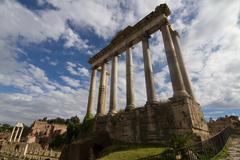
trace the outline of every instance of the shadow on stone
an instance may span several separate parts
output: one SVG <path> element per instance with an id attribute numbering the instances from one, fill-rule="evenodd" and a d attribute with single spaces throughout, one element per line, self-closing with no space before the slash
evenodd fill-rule
<path id="1" fill-rule="evenodd" d="M 60 156 L 60 160 L 93 160 L 97 158 L 95 157 L 99 157 L 100 154 L 103 149 L 111 145 L 112 143 L 112 141 L 107 133 L 99 133 L 101 134 L 96 133 L 89 136 L 88 138 L 82 139 L 78 141 L 68 145 L 64 147 L 63 152 L 62 150 L 62 155 Z"/>

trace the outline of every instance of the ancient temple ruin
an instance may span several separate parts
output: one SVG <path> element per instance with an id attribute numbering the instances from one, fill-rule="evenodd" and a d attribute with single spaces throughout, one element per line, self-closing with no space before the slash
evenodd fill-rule
<path id="1" fill-rule="evenodd" d="M 21 137 L 23 132 L 24 127 L 22 123 L 17 123 L 14 127 L 11 134 L 9 141 L 10 142 L 20 142 Z"/>
<path id="2" fill-rule="evenodd" d="M 188 77 L 182 55 L 178 31 L 173 30 L 167 18 L 171 12 L 166 4 L 161 4 L 153 11 L 133 26 L 129 26 L 117 34 L 109 44 L 97 54 L 90 58 L 89 62 L 92 66 L 92 71 L 86 116 L 93 114 L 93 107 L 95 99 L 96 87 L 97 71 L 100 71 L 99 94 L 98 93 L 97 109 L 95 117 L 93 130 L 97 132 L 103 131 L 108 132 L 111 138 L 123 141 L 141 143 L 164 143 L 171 134 L 180 133 L 193 133 L 202 139 L 206 139 L 209 134 L 207 125 L 199 105 L 196 100 L 191 86 L 191 82 Z M 163 41 L 171 79 L 173 91 L 173 96 L 166 102 L 160 102 L 157 98 L 154 83 L 149 40 L 151 34 L 159 31 L 162 33 Z M 145 79 L 147 97 L 147 101 L 144 107 L 136 107 L 134 88 L 134 78 L 132 52 L 132 47 L 138 43 L 142 43 Z M 117 88 L 125 86 L 118 86 L 117 82 L 118 56 L 125 52 L 126 56 L 126 104 L 125 112 L 117 113 L 116 107 L 118 98 L 117 95 Z M 109 110 L 107 111 L 106 101 L 107 71 L 106 66 L 108 61 L 112 61 L 112 67 L 110 74 L 111 80 L 110 91 Z"/>

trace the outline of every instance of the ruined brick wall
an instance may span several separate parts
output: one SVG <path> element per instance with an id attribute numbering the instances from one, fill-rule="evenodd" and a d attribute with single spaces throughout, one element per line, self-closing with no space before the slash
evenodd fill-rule
<path id="1" fill-rule="evenodd" d="M 67 125 L 59 124 L 53 124 L 53 132 L 58 131 L 59 131 L 60 134 L 62 134 L 66 132 L 67 130 Z"/>
<path id="2" fill-rule="evenodd" d="M 62 134 L 66 132 L 67 130 L 67 126 L 64 124 L 48 124 L 47 122 L 43 121 L 35 121 L 33 126 L 32 128 L 32 132 L 30 133 L 34 135 L 41 132 L 42 133 L 46 134 L 46 136 L 51 136 L 55 131 L 59 131 L 60 134 Z"/>
<path id="3" fill-rule="evenodd" d="M 166 144 L 172 134 L 177 133 L 194 133 L 202 139 L 206 139 L 209 135 L 207 123 L 205 121 L 199 105 L 199 104 L 189 98 L 184 98 L 180 99 L 173 99 L 168 102 L 155 105 L 147 106 L 135 109 L 131 111 L 119 113 L 113 116 L 107 115 L 109 116 L 96 117 L 94 124 L 94 132 L 100 132 L 107 131 L 111 138 L 118 140 L 135 143 L 159 143 Z"/>
<path id="4" fill-rule="evenodd" d="M 37 142 L 38 139 L 35 137 L 40 133 L 44 135 L 44 137 L 48 139 L 48 143 L 50 143 L 54 138 L 54 136 L 65 133 L 67 130 L 67 125 L 63 124 L 50 124 L 45 121 L 35 121 L 32 128 L 32 132 L 28 135 L 28 140 L 26 141 L 33 142 Z"/>

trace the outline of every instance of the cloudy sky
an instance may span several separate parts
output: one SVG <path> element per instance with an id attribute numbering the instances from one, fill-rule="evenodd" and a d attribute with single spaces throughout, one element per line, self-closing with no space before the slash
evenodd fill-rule
<path id="1" fill-rule="evenodd" d="M 170 0 L 166 1 L 156 0 L 67 0 L 0 0 L 0 122 L 14 123 L 20 121 L 29 124 L 34 120 L 46 116 L 50 118 L 61 117 L 66 118 L 76 115 L 83 117 L 86 110 L 90 75 L 88 59 L 108 44 L 117 32 L 129 25 L 133 25 L 150 12 L 154 10 L 156 6 L 162 3 L 167 3 L 172 11 L 172 15 L 169 18 L 172 25 L 181 35 L 182 48 L 187 68 L 193 83 L 193 87 L 198 101 L 202 106 L 206 118 L 221 116 L 227 114 L 240 115 L 240 0 L 202 0 L 196 1 L 192 0 Z M 165 100 L 172 96 L 172 91 L 161 34 L 159 30 L 150 38 L 153 64 L 155 85 L 159 100 Z M 135 72 L 136 98 L 138 106 L 142 106 L 146 100 L 141 44 L 137 44 L 133 50 Z M 123 52 L 119 62 L 118 109 L 125 107 L 125 56 Z M 111 70 L 110 63 L 107 70 Z"/>

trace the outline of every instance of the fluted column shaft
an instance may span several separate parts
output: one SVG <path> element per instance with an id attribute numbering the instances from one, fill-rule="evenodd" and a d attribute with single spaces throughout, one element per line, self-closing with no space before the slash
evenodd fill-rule
<path id="1" fill-rule="evenodd" d="M 22 133 L 24 128 L 22 126 L 21 129 L 18 139 L 18 141 L 19 143 L 22 135 Z"/>
<path id="2" fill-rule="evenodd" d="M 118 63 L 118 58 L 116 55 L 114 58 L 113 56 L 112 62 L 111 77 L 111 82 L 110 97 L 110 107 L 109 114 L 113 114 L 116 113 L 117 99 L 117 83 L 118 75 L 117 77 Z"/>
<path id="3" fill-rule="evenodd" d="M 95 95 L 96 89 L 96 76 L 97 72 L 96 69 L 93 69 L 92 72 L 90 85 L 89 92 L 88 101 L 87 112 L 86 114 L 87 116 L 92 114 L 94 102 Z"/>
<path id="4" fill-rule="evenodd" d="M 130 110 L 135 108 L 135 96 L 134 91 L 133 74 L 133 68 L 132 51 L 130 47 L 126 49 L 126 94 L 127 102 L 126 100 L 127 107 L 126 105 L 126 110 Z"/>
<path id="5" fill-rule="evenodd" d="M 106 66 L 105 62 L 102 66 L 101 70 L 101 74 L 99 88 L 98 102 L 97 109 L 97 115 L 104 115 L 105 111 L 105 96 L 104 98 L 106 91 L 105 92 L 106 88 Z"/>
<path id="6" fill-rule="evenodd" d="M 173 91 L 174 92 L 173 96 L 176 97 L 182 96 L 186 96 L 188 95 L 185 89 L 181 73 L 177 59 L 171 36 L 169 28 L 169 26 L 166 22 L 166 24 L 162 25 L 160 29 L 162 33 L 163 40 L 166 54 L 169 70 L 172 83 Z"/>
<path id="7" fill-rule="evenodd" d="M 180 37 L 177 31 L 171 31 L 171 34 L 175 50 L 177 58 L 181 72 L 181 73 L 185 87 L 186 90 L 190 96 L 194 99 L 195 99 L 195 96 L 192 89 L 191 82 L 188 75 L 185 67 L 183 58 L 181 48 L 180 41 Z"/>
<path id="8" fill-rule="evenodd" d="M 14 134 L 15 130 L 16 127 L 14 125 L 14 127 L 11 134 L 9 141 L 10 142 L 11 142 Z"/>
<path id="9" fill-rule="evenodd" d="M 16 142 L 16 139 L 19 131 L 19 127 L 17 127 L 17 132 L 16 130 L 15 136 L 13 142 Z"/>
<path id="10" fill-rule="evenodd" d="M 148 42 L 149 36 L 144 36 L 142 40 L 143 57 L 144 63 L 145 79 L 147 95 L 147 103 L 149 104 L 156 103 L 156 94 L 154 84 L 153 73 L 151 57 L 151 52 L 149 46 L 149 40 Z"/>

